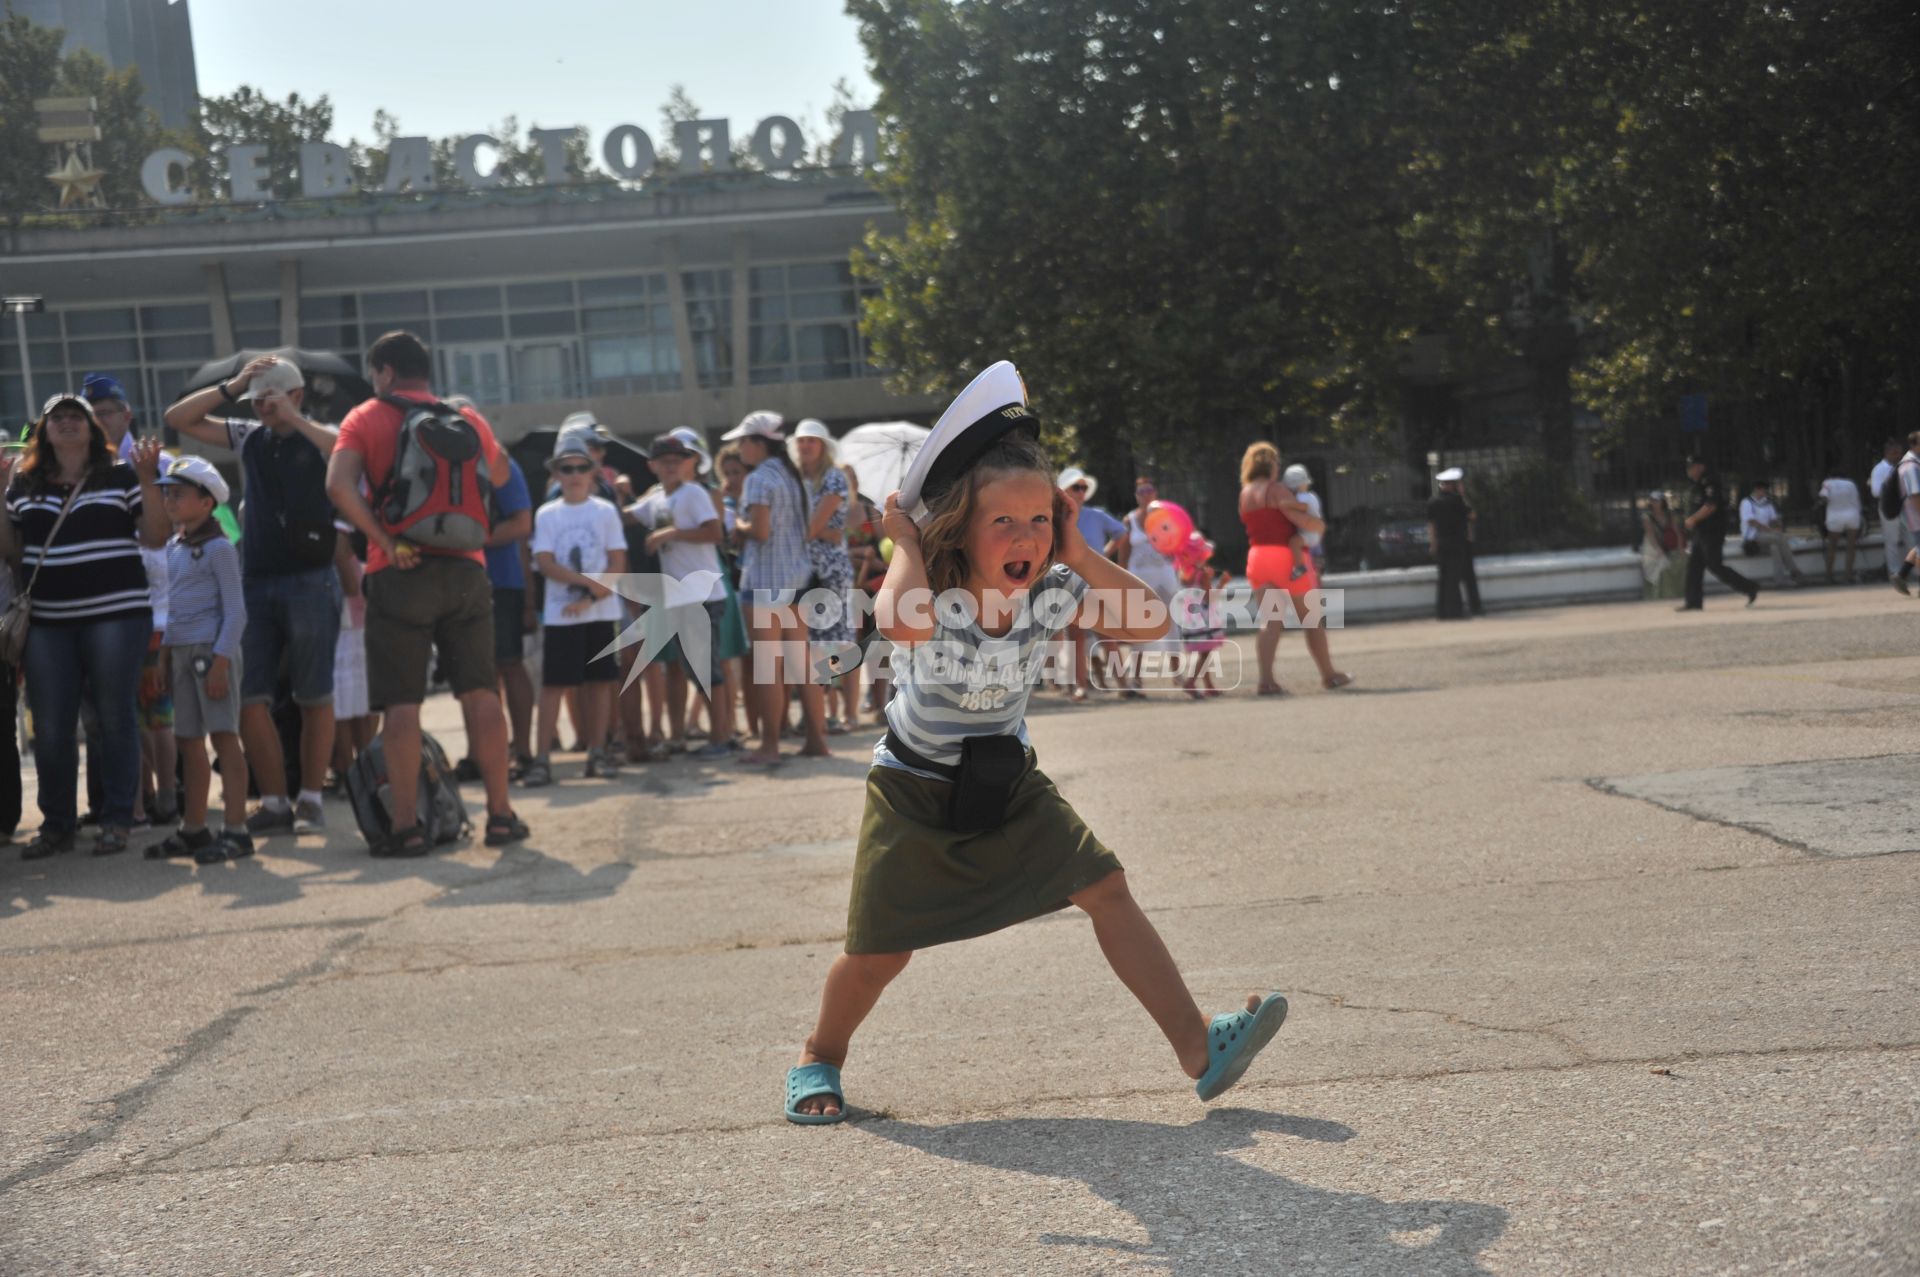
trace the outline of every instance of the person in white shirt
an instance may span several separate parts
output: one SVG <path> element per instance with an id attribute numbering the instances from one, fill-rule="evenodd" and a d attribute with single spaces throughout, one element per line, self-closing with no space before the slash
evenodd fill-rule
<path id="1" fill-rule="evenodd" d="M 1894 480 L 1901 495 L 1901 515 L 1909 547 L 1893 580 L 1896 589 L 1903 594 L 1910 594 L 1909 579 L 1920 562 L 1920 430 L 1907 436 L 1907 447 L 1898 464 Z"/>
<path id="2" fill-rule="evenodd" d="M 1858 538 L 1863 523 L 1859 488 L 1852 480 L 1835 475 L 1823 480 L 1818 496 L 1826 505 L 1824 546 L 1825 580 L 1830 585 L 1835 583 L 1834 567 L 1837 547 L 1844 538 L 1846 546 L 1845 579 L 1847 584 L 1857 584 L 1855 568 Z"/>
<path id="3" fill-rule="evenodd" d="M 1889 579 L 1896 577 L 1909 545 L 1903 518 L 1898 513 L 1890 518 L 1885 515 L 1882 500 L 1885 485 L 1896 478 L 1897 467 L 1905 448 L 1897 437 L 1888 437 L 1883 444 L 1883 459 L 1874 466 L 1869 479 L 1869 495 L 1881 529 L 1883 551 Z"/>
<path id="4" fill-rule="evenodd" d="M 730 757 L 733 732 L 733 697 L 726 683 L 725 663 L 720 657 L 720 639 L 726 611 L 725 581 L 718 547 L 723 537 L 722 512 L 710 490 L 696 480 L 698 456 L 679 433 L 671 432 L 655 439 L 649 448 L 649 467 L 661 483 L 627 511 L 648 529 L 647 546 L 659 555 L 662 574 L 682 583 L 707 581 L 705 590 L 668 600 L 667 610 L 675 625 L 675 637 L 667 650 L 667 700 L 669 707 L 684 705 L 688 675 L 701 683 L 712 726 L 707 744 L 690 755 L 708 761 Z M 685 607 L 703 608 L 708 621 L 706 651 L 691 651 L 690 632 L 678 614 Z"/>
<path id="5" fill-rule="evenodd" d="M 604 749 L 614 690 L 621 673 L 611 650 L 622 612 L 621 600 L 599 576 L 626 572 L 626 545 L 621 513 L 612 503 L 592 494 L 599 469 L 583 441 L 563 437 L 548 465 L 561 484 L 561 496 L 538 508 L 531 547 L 538 571 L 546 578 L 542 677 L 537 738 L 543 748 L 523 774 L 522 784 L 531 788 L 553 782 L 546 746 L 557 737 L 559 712 L 567 688 L 578 688 L 581 735 L 587 750 L 585 777 L 617 777 L 618 765 Z"/>
<path id="6" fill-rule="evenodd" d="M 1793 560 L 1783 523 L 1776 508 L 1772 504 L 1767 483 L 1763 480 L 1754 482 L 1751 497 L 1742 501 L 1740 509 L 1742 540 L 1760 546 L 1770 552 L 1774 561 L 1776 578 L 1785 577 L 1797 586 L 1805 582 Z"/>

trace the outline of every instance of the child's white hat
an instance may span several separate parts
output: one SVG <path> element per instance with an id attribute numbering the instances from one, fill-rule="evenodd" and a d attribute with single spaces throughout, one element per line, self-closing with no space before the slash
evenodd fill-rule
<path id="1" fill-rule="evenodd" d="M 1288 466 L 1283 475 L 1282 481 L 1284 486 L 1293 491 L 1300 491 L 1310 487 L 1312 482 L 1310 473 L 1305 466 L 1296 463 Z"/>
<path id="2" fill-rule="evenodd" d="M 1027 408 L 1026 387 L 1013 363 L 1002 360 L 985 369 L 957 396 L 935 424 L 908 471 L 899 493 L 900 506 L 917 522 L 927 518 L 927 502 L 944 492 L 999 440 L 1018 428 L 1038 434 L 1038 421 Z"/>

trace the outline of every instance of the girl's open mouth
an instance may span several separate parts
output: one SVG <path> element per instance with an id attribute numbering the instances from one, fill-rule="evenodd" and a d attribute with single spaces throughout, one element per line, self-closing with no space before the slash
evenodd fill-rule
<path id="1" fill-rule="evenodd" d="M 1028 580 L 1032 570 L 1032 560 L 1021 560 L 1007 563 L 1002 567 L 1009 579 L 1017 583 L 1023 583 Z"/>

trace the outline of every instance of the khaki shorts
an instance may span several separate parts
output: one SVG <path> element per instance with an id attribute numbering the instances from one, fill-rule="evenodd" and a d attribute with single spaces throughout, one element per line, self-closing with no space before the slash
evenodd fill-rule
<path id="1" fill-rule="evenodd" d="M 227 696 L 217 700 L 207 696 L 206 676 L 194 670 L 195 659 L 211 659 L 214 653 L 211 643 L 169 647 L 173 713 L 173 730 L 176 737 L 192 739 L 215 734 L 238 734 L 241 696 L 242 659 L 238 653 L 230 659 Z"/>
<path id="2" fill-rule="evenodd" d="M 423 556 L 418 567 L 405 571 L 390 567 L 367 577 L 366 635 L 368 700 L 373 713 L 397 705 L 418 705 L 425 699 L 434 651 L 455 695 L 493 689 L 496 684 L 492 587 L 483 565 L 470 560 L 446 556 Z"/>

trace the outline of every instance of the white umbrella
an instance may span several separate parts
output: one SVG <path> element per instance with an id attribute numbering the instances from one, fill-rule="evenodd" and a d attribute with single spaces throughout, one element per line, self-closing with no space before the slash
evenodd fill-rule
<path id="1" fill-rule="evenodd" d="M 883 504 L 887 496 L 900 488 L 915 455 L 930 433 L 929 428 L 906 422 L 869 423 L 855 428 L 837 441 L 838 459 L 842 465 L 852 467 L 857 476 L 860 492 L 878 507 Z"/>

